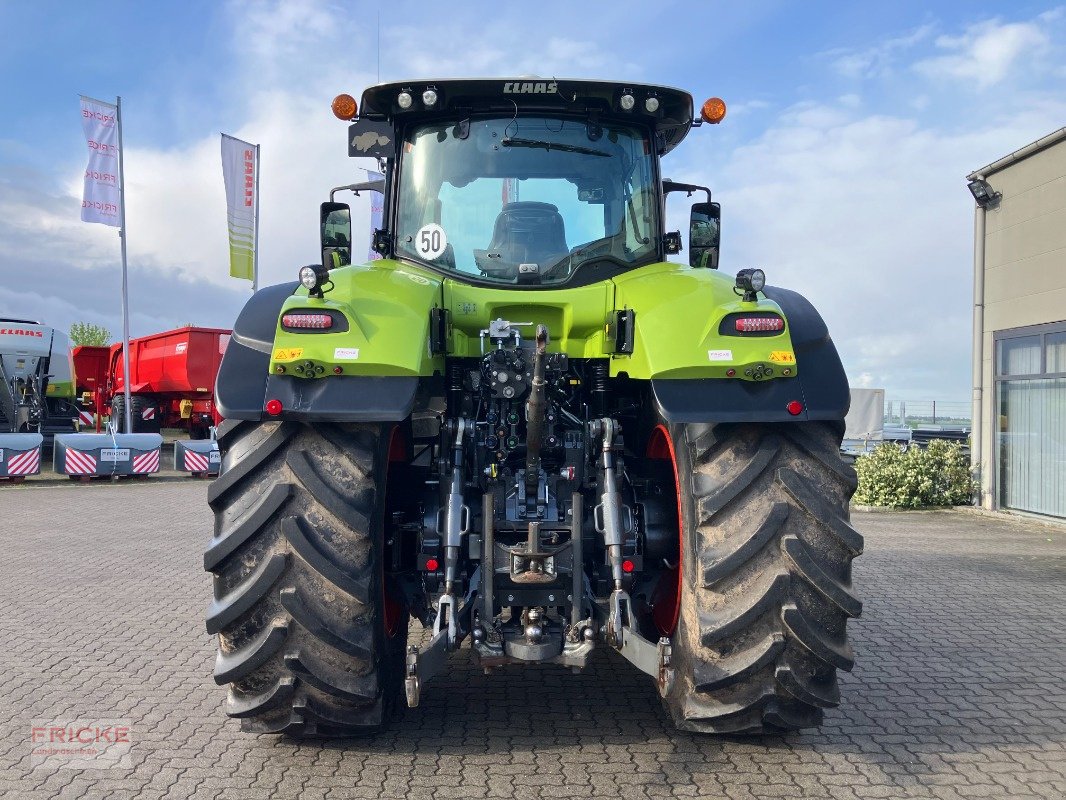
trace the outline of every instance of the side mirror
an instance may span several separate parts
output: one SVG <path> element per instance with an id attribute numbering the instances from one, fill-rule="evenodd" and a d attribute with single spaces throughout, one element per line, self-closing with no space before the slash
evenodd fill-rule
<path id="1" fill-rule="evenodd" d="M 690 265 L 694 267 L 717 269 L 719 257 L 720 239 L 720 204 L 716 202 L 693 203 L 690 215 L 689 250 Z"/>
<path id="2" fill-rule="evenodd" d="M 351 217 L 350 208 L 347 204 L 334 202 L 321 203 L 320 222 L 321 220 L 320 238 L 323 264 L 331 268 L 347 265 L 351 263 L 352 248 Z"/>

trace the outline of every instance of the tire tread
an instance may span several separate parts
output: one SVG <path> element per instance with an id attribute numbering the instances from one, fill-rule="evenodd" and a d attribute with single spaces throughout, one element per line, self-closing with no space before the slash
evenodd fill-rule
<path id="1" fill-rule="evenodd" d="M 838 705 L 840 698 L 836 671 L 853 669 L 854 655 L 845 633 L 847 619 L 859 616 L 863 607 L 852 586 L 850 561 L 862 552 L 863 538 L 849 523 L 848 503 L 856 485 L 854 471 L 839 458 L 840 426 L 835 423 L 810 422 L 785 424 L 672 425 L 675 448 L 688 455 L 679 462 L 679 478 L 692 530 L 686 529 L 683 541 L 695 564 L 684 572 L 681 624 L 673 639 L 675 668 L 679 675 L 665 701 L 679 727 L 700 732 L 757 734 L 815 726 L 822 723 L 824 710 Z"/>

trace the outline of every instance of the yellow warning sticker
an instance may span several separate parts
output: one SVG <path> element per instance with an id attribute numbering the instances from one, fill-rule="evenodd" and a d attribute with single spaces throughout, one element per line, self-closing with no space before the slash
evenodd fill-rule
<path id="1" fill-rule="evenodd" d="M 794 353 L 790 351 L 772 351 L 769 356 L 769 361 L 775 363 L 790 364 L 794 364 L 796 361 Z"/>
<path id="2" fill-rule="evenodd" d="M 273 359 L 275 361 L 291 361 L 300 358 L 303 353 L 303 348 L 278 348 L 274 350 Z"/>

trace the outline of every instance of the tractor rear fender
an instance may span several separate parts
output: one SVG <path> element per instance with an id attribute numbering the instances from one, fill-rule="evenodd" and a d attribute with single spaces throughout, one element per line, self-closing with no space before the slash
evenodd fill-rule
<path id="1" fill-rule="evenodd" d="M 260 420 L 264 412 L 265 392 L 271 354 L 280 311 L 284 301 L 294 293 L 300 283 L 291 282 L 260 289 L 249 300 L 239 314 L 220 366 L 215 385 L 215 403 L 221 416 L 227 419 Z"/>
<path id="2" fill-rule="evenodd" d="M 282 410 L 272 418 L 315 421 L 400 421 L 410 415 L 421 379 L 443 372 L 443 355 L 432 352 L 429 339 L 430 310 L 441 303 L 440 281 L 433 274 L 395 263 L 374 262 L 370 265 L 338 268 L 330 273 L 332 282 L 323 299 L 312 297 L 296 282 L 270 287 L 256 293 L 239 315 L 216 382 L 216 401 L 223 418 L 261 420 L 268 402 L 276 400 Z M 282 315 L 289 313 L 328 313 L 334 321 L 328 330 L 297 330 L 281 325 Z"/>
<path id="3" fill-rule="evenodd" d="M 796 362 L 795 375 L 756 382 L 734 379 L 706 378 L 651 378 L 651 389 L 656 405 L 664 417 L 671 422 L 754 422 L 843 421 L 850 404 L 848 381 L 838 354 L 823 320 L 811 303 L 799 293 L 783 288 L 767 286 L 763 294 L 779 307 L 786 319 Z M 802 411 L 798 414 L 791 413 L 788 408 L 794 400 L 802 403 Z"/>

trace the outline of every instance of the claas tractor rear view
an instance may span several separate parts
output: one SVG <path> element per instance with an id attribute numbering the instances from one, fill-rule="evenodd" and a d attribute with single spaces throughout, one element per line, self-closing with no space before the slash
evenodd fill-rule
<path id="1" fill-rule="evenodd" d="M 694 128 L 721 121 L 726 106 L 711 98 L 696 117 L 690 94 L 669 87 L 596 81 L 498 80 L 397 81 L 333 101 L 335 114 L 348 122 L 349 155 L 380 158 L 384 181 L 340 188 L 383 190 L 386 208 L 372 245 L 382 259 L 352 264 L 350 209 L 332 199 L 321 208 L 322 254 L 292 282 L 259 290 L 240 313 L 216 383 L 224 471 L 209 491 L 216 524 L 204 561 L 215 582 L 206 628 L 220 637 L 214 679 L 229 686 L 226 708 L 248 731 L 327 736 L 372 730 L 434 691 L 434 679 L 457 664 L 451 653 L 462 648 L 498 681 L 524 680 L 519 666 L 544 663 L 580 671 L 598 650 L 612 650 L 610 668 L 645 672 L 680 729 L 721 734 L 776 732 L 814 726 L 839 700 L 837 672 L 854 664 L 845 624 L 862 609 L 851 583 L 851 561 L 863 548 L 847 509 L 857 481 L 838 453 L 850 394 L 839 358 L 820 315 L 800 293 L 767 285 L 761 269 L 718 270 L 720 210 L 707 188 L 663 179 L 660 162 Z M 666 260 L 682 251 L 681 235 L 666 229 L 666 208 L 693 194 L 687 263 Z M 412 616 L 429 629 L 417 643 L 407 641 Z"/>

